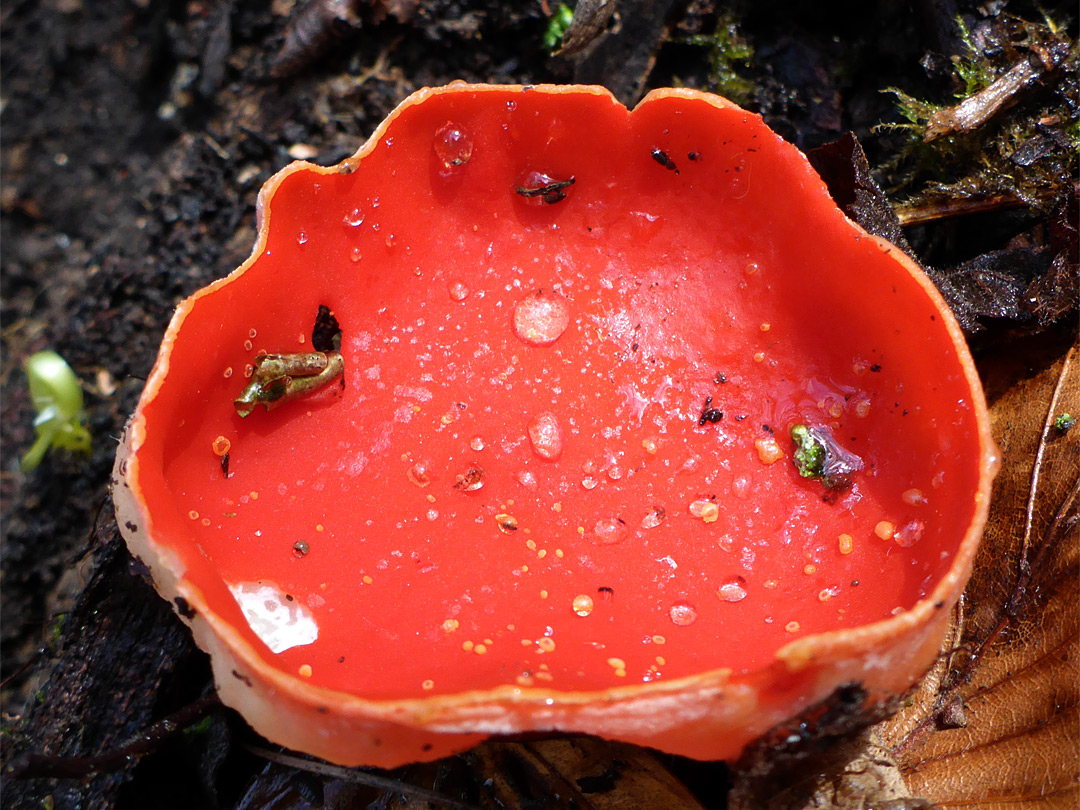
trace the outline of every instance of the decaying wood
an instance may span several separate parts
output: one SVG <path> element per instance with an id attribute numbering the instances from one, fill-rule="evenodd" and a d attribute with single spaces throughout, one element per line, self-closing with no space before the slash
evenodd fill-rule
<path id="1" fill-rule="evenodd" d="M 580 0 L 575 7 L 571 23 L 563 36 L 561 48 L 555 53 L 559 56 L 573 56 L 583 52 L 603 33 L 616 8 L 617 0 Z"/>
<path id="2" fill-rule="evenodd" d="M 1015 103 L 1020 95 L 1062 64 L 1068 55 L 1068 48 L 1060 44 L 1047 48 L 1042 48 L 1020 60 L 994 82 L 955 105 L 935 112 L 927 123 L 923 141 L 928 143 L 950 134 L 968 132 L 983 126 L 999 112 Z"/>
<path id="3" fill-rule="evenodd" d="M 658 47 L 664 36 L 668 16 L 674 4 L 674 0 L 621 0 L 618 11 L 619 23 L 617 29 L 603 33 L 589 52 L 580 55 L 574 73 L 574 83 L 604 85 L 624 104 L 632 106 L 640 99 L 647 80 L 656 62 Z"/>

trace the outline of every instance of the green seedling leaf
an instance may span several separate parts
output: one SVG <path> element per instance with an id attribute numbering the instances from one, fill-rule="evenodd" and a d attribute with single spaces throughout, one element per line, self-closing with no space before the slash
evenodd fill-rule
<path id="1" fill-rule="evenodd" d="M 30 356 L 25 366 L 31 396 L 37 415 L 33 423 L 38 438 L 20 461 L 22 472 L 29 472 L 37 467 L 48 450 L 52 447 L 88 453 L 91 447 L 91 435 L 81 421 L 84 399 L 78 378 L 60 355 L 52 351 L 43 351 Z"/>

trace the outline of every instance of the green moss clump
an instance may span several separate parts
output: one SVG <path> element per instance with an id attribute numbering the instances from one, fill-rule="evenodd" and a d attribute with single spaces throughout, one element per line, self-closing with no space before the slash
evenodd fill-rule
<path id="1" fill-rule="evenodd" d="M 725 14 L 721 16 L 713 33 L 692 35 L 685 40 L 687 44 L 706 49 L 710 65 L 709 78 L 709 89 L 740 105 L 746 105 L 753 99 L 755 87 L 753 82 L 740 75 L 737 69 L 748 67 L 753 56 L 753 48 L 740 32 L 737 24 L 731 16 Z"/>
<path id="2" fill-rule="evenodd" d="M 926 141 L 924 135 L 935 116 L 946 115 L 951 105 L 917 98 L 896 87 L 886 91 L 896 95 L 898 112 L 904 122 L 879 125 L 878 129 L 901 131 L 908 135 L 891 167 L 896 180 L 889 193 L 905 207 L 932 205 L 935 201 L 996 198 L 1014 199 L 1040 213 L 1047 213 L 1059 207 L 1077 173 L 1080 144 L 1080 105 L 1076 101 L 1080 82 L 1077 75 L 1078 47 L 1060 24 L 1050 18 L 1034 22 L 1003 14 L 991 22 L 995 45 L 981 50 L 973 34 L 961 24 L 962 53 L 951 57 L 956 102 L 975 102 L 976 96 L 1026 59 L 1037 65 L 1055 59 L 1058 67 L 1044 72 L 1037 81 L 1027 85 L 979 124 Z"/>

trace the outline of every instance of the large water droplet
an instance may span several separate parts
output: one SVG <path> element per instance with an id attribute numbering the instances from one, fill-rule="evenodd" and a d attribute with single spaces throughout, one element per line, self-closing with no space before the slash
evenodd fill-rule
<path id="1" fill-rule="evenodd" d="M 437 156 L 446 169 L 453 169 L 465 165 L 471 158 L 473 151 L 473 139 L 467 130 L 460 125 L 453 122 L 448 122 L 436 131 L 433 145 Z"/>
<path id="2" fill-rule="evenodd" d="M 677 602 L 670 608 L 669 615 L 672 622 L 678 626 L 688 626 L 694 623 L 697 618 L 697 612 L 694 606 L 685 602 Z"/>
<path id="3" fill-rule="evenodd" d="M 565 332 L 570 320 L 570 306 L 566 299 L 555 293 L 547 293 L 541 290 L 534 293 L 521 300 L 515 305 L 513 313 L 513 325 L 516 336 L 525 343 L 535 346 L 545 346 L 553 344 Z"/>
<path id="4" fill-rule="evenodd" d="M 616 518 L 597 521 L 594 527 L 594 532 L 598 541 L 602 544 L 615 544 L 620 542 L 624 537 L 626 533 L 626 527 L 624 523 Z"/>
<path id="5" fill-rule="evenodd" d="M 344 224 L 349 227 L 359 227 L 364 221 L 364 214 L 357 206 L 344 216 L 343 221 Z"/>
<path id="6" fill-rule="evenodd" d="M 528 434 L 534 452 L 540 457 L 547 460 L 555 460 L 561 455 L 564 443 L 564 434 L 556 416 L 550 412 L 542 412 L 534 417 L 528 424 Z"/>
<path id="7" fill-rule="evenodd" d="M 747 597 L 746 580 L 740 576 L 734 576 L 725 581 L 718 589 L 718 595 L 721 600 L 732 603 L 741 601 Z"/>
<path id="8" fill-rule="evenodd" d="M 301 230 L 297 236 L 297 240 L 298 244 L 303 245 L 307 243 L 308 239 L 308 235 L 305 231 Z"/>

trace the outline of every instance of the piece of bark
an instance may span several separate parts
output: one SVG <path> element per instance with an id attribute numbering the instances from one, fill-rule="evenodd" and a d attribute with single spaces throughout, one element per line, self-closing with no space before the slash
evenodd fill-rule
<path id="1" fill-rule="evenodd" d="M 616 7 L 616 0 L 580 0 L 575 7 L 571 23 L 562 38 L 562 45 L 555 55 L 560 56 L 574 56 L 585 51 L 604 31 Z"/>

